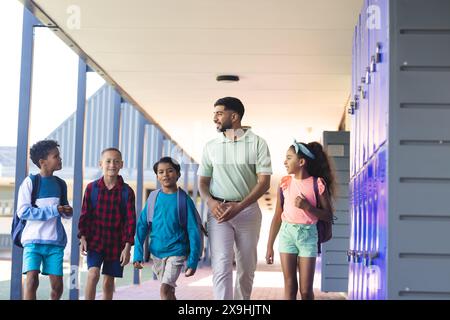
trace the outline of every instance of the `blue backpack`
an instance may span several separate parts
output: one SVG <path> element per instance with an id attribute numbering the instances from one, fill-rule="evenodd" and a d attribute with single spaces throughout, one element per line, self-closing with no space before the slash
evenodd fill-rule
<path id="1" fill-rule="evenodd" d="M 187 231 L 187 198 L 188 196 L 184 190 L 179 187 L 177 193 L 178 214 L 179 222 L 181 227 L 185 232 L 189 244 L 189 239 Z M 156 199 L 161 189 L 157 189 L 151 192 L 147 200 L 147 222 L 149 230 L 151 230 L 152 222 L 153 218 Z M 197 210 L 195 208 L 195 215 L 199 230 L 200 230 L 200 241 L 201 245 L 200 250 L 200 256 L 202 256 L 204 248 L 204 236 L 208 236 L 207 232 L 204 226 L 203 226 L 201 218 Z M 189 245 L 188 246 L 188 253 L 189 251 Z"/>
<path id="2" fill-rule="evenodd" d="M 122 214 L 126 214 L 129 187 L 128 184 L 124 183 L 122 188 L 121 197 L 120 207 L 120 211 Z M 98 200 L 98 193 L 99 189 L 98 184 L 101 179 L 97 179 L 99 180 L 94 181 L 92 185 L 91 195 L 90 199 L 93 211 L 94 210 L 95 210 Z"/>
<path id="3" fill-rule="evenodd" d="M 27 221 L 19 218 L 16 211 L 12 222 L 11 234 L 14 245 L 19 246 L 17 247 L 23 248 L 21 241 L 21 236 L 24 229 Z M 35 175 L 30 174 L 29 176 L 32 182 L 31 205 L 37 209 L 36 203 L 37 195 L 39 191 L 41 179 L 40 173 Z M 61 191 L 60 204 L 63 205 L 68 205 L 67 194 L 67 189 L 66 185 L 62 179 L 56 176 L 54 176 L 56 180 L 59 185 Z"/>

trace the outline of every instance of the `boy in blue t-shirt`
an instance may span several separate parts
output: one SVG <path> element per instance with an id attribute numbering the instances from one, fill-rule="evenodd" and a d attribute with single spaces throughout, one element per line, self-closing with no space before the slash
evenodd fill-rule
<path id="1" fill-rule="evenodd" d="M 175 292 L 176 282 L 187 259 L 187 269 L 184 276 L 190 277 L 195 273 L 201 252 L 201 246 L 200 229 L 196 219 L 195 205 L 191 198 L 187 195 L 187 216 L 186 231 L 182 227 L 179 220 L 177 195 L 178 189 L 177 182 L 180 176 L 180 165 L 169 157 L 163 157 L 152 167 L 161 185 L 161 189 L 157 196 L 155 204 L 150 235 L 150 251 L 153 262 L 153 270 L 161 283 L 160 294 L 162 300 L 176 300 Z M 147 216 L 148 200 L 140 215 L 136 230 L 133 265 L 138 269 L 143 268 L 143 245 L 149 230 Z"/>
<path id="2" fill-rule="evenodd" d="M 64 251 L 67 241 L 67 236 L 61 221 L 61 217 L 70 218 L 73 212 L 66 200 L 62 204 L 62 199 L 67 199 L 67 185 L 63 180 L 53 175 L 54 171 L 60 170 L 62 166 L 58 143 L 53 140 L 44 140 L 36 143 L 30 149 L 30 157 L 33 162 L 40 170 L 39 177 L 34 176 L 33 180 L 39 178 L 39 182 L 34 204 L 32 204 L 33 182 L 30 176 L 26 177 L 18 190 L 17 216 L 22 220 L 27 220 L 21 236 L 21 242 L 23 246 L 23 261 L 22 272 L 27 275 L 24 296 L 24 300 L 35 300 L 39 281 L 39 274 L 42 270 L 42 275 L 49 275 L 51 287 L 51 300 L 59 300 L 63 291 L 63 263 Z"/>

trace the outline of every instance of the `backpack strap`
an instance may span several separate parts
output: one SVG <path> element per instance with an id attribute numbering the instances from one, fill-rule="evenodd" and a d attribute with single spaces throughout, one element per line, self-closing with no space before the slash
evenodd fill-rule
<path id="1" fill-rule="evenodd" d="M 67 192 L 67 187 L 63 180 L 60 178 L 56 176 L 54 176 L 60 188 L 61 193 L 60 198 L 60 205 L 68 205 Z"/>
<path id="2" fill-rule="evenodd" d="M 129 185 L 124 182 L 122 188 L 121 192 L 120 211 L 121 213 L 125 214 L 127 209 L 128 196 L 129 192 Z M 95 209 L 98 201 L 99 185 L 98 186 L 100 179 L 96 180 L 92 183 L 91 195 L 90 197 L 92 209 Z"/>
<path id="3" fill-rule="evenodd" d="M 129 191 L 129 185 L 125 183 L 123 183 L 121 195 L 121 213 L 125 216 L 126 216 L 127 208 L 128 197 Z"/>
<path id="4" fill-rule="evenodd" d="M 320 203 L 319 196 L 318 183 L 318 179 L 317 177 L 313 177 L 313 185 L 314 191 L 316 202 L 316 208 L 321 208 Z"/>
<path id="5" fill-rule="evenodd" d="M 180 195 L 179 197 L 178 197 L 180 225 L 187 231 L 187 193 L 181 188 L 180 187 L 178 191 Z M 194 215 L 196 219 L 197 224 L 199 227 L 201 232 L 206 236 L 208 236 L 208 232 L 207 231 L 203 225 L 203 223 L 199 213 L 197 209 L 194 204 Z"/>
<path id="6" fill-rule="evenodd" d="M 284 196 L 282 187 L 280 187 L 279 190 L 281 201 L 281 207 L 284 208 Z"/>
<path id="7" fill-rule="evenodd" d="M 154 211 L 155 207 L 156 199 L 161 189 L 157 189 L 153 191 L 152 191 L 149 196 L 147 200 L 147 223 L 150 228 L 153 219 Z"/>
<path id="8" fill-rule="evenodd" d="M 284 196 L 283 191 L 287 189 L 291 181 L 292 177 L 290 176 L 285 176 L 281 178 L 279 192 L 280 192 L 281 200 L 281 206 L 283 209 L 284 203 Z"/>
<path id="9" fill-rule="evenodd" d="M 11 233 L 13 244 L 19 247 L 23 248 L 21 241 L 21 236 L 27 222 L 27 220 L 20 219 L 17 214 L 17 209 L 13 217 L 11 229 Z M 40 178 L 41 178 L 39 174 L 34 175 L 30 174 L 29 177 L 31 180 L 32 184 L 31 201 L 31 205 L 36 208 L 36 200 L 40 184 Z"/>
<path id="10" fill-rule="evenodd" d="M 178 213 L 180 225 L 183 230 L 184 230 L 188 245 L 187 255 L 190 250 L 189 247 L 189 236 L 187 228 L 187 204 L 188 198 L 187 200 L 188 195 L 183 189 L 179 187 L 177 193 L 178 209 Z M 194 204 L 194 211 L 193 213 L 195 217 L 197 226 L 199 232 L 200 238 L 200 254 L 199 259 L 203 255 L 204 247 L 204 239 L 203 235 L 207 237 L 208 233 L 203 225 L 202 220 Z"/>
<path id="11" fill-rule="evenodd" d="M 187 197 L 186 193 L 183 189 L 179 187 L 177 193 L 178 214 L 180 224 L 181 228 L 187 232 Z"/>
<path id="12" fill-rule="evenodd" d="M 32 182 L 31 204 L 32 206 L 33 207 L 37 207 L 36 204 L 37 197 L 40 186 L 41 178 L 40 174 L 32 175 L 31 173 L 29 176 Z"/>
<path id="13" fill-rule="evenodd" d="M 98 191 L 99 189 L 98 184 L 100 179 L 96 180 L 92 183 L 91 195 L 90 199 L 91 201 L 91 205 L 92 209 L 95 209 L 97 204 L 98 198 Z"/>

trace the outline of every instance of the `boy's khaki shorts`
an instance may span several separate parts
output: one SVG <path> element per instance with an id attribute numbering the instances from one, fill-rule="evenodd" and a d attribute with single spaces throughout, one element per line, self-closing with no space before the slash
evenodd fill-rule
<path id="1" fill-rule="evenodd" d="M 158 258 L 152 255 L 151 255 L 153 262 L 153 271 L 156 275 L 159 281 L 163 283 L 167 284 L 173 287 L 176 287 L 176 282 L 181 272 L 183 267 L 186 260 L 186 256 L 171 256 L 163 258 Z"/>

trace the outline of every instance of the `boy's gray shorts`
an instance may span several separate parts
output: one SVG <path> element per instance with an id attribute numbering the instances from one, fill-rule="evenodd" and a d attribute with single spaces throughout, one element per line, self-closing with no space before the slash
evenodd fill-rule
<path id="1" fill-rule="evenodd" d="M 164 283 L 176 288 L 176 282 L 181 272 L 183 267 L 186 260 L 186 256 L 171 256 L 163 258 L 158 258 L 152 255 L 151 255 L 153 262 L 153 271 L 156 275 L 158 279 L 162 283 Z"/>

